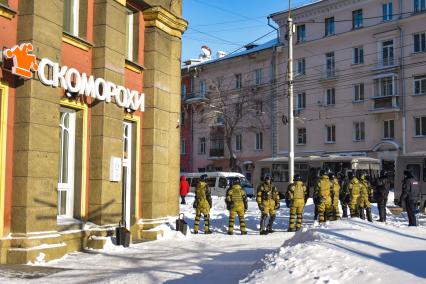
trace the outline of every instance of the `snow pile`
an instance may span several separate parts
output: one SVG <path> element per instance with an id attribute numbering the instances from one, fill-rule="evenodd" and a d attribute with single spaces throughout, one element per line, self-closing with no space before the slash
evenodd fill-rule
<path id="1" fill-rule="evenodd" d="M 328 223 L 322 226 L 312 225 L 306 227 L 284 243 L 282 247 L 277 252 L 267 255 L 252 273 L 240 283 L 283 283 L 283 279 L 291 283 L 352 283 L 356 282 L 363 283 L 377 282 L 392 283 L 426 283 L 426 270 L 424 264 L 426 257 L 426 231 L 424 227 L 415 228 L 403 226 L 396 220 L 394 225 L 392 221 L 387 224 L 376 223 L 372 224 L 358 219 L 351 219 Z"/>

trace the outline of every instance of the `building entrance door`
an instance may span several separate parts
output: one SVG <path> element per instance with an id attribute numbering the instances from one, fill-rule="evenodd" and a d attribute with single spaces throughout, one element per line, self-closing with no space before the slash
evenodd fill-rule
<path id="1" fill-rule="evenodd" d="M 132 147 L 133 143 L 132 138 L 132 123 L 128 122 L 123 122 L 123 160 L 122 169 L 123 173 L 122 190 L 122 220 L 123 226 L 130 230 L 131 198 L 131 191 L 132 183 L 131 185 L 132 177 Z"/>

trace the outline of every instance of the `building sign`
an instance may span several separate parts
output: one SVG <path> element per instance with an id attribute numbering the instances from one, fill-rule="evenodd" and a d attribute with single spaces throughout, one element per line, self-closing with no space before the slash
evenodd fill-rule
<path id="1" fill-rule="evenodd" d="M 95 78 L 91 75 L 89 76 L 85 73 L 80 73 L 77 69 L 64 66 L 60 67 L 59 64 L 43 57 L 38 65 L 36 61 L 36 56 L 30 53 L 33 49 L 32 43 L 23 43 L 23 44 L 15 46 L 10 49 L 6 49 L 3 53 L 5 58 L 13 58 L 13 62 L 12 73 L 18 76 L 26 78 L 32 78 L 33 72 L 37 72 L 40 82 L 48 86 L 55 87 L 61 86 L 64 90 L 66 94 L 84 95 L 109 103 L 114 99 L 115 103 L 119 106 L 127 109 L 144 111 L 144 94 L 124 87 L 105 80 L 101 78 Z M 51 76 L 46 75 L 51 73 Z"/>

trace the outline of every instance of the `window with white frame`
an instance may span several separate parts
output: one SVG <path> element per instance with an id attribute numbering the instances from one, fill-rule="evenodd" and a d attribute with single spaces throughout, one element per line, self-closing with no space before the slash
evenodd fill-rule
<path id="1" fill-rule="evenodd" d="M 256 132 L 255 148 L 255 150 L 263 150 L 263 134 L 262 132 L 258 132 L 257 134 Z"/>
<path id="2" fill-rule="evenodd" d="M 416 12 L 425 11 L 426 9 L 426 0 L 413 0 L 414 2 L 414 12 Z"/>
<path id="3" fill-rule="evenodd" d="M 241 151 L 242 149 L 242 134 L 236 134 L 235 137 L 235 150 L 237 151 Z"/>
<path id="4" fill-rule="evenodd" d="M 415 53 L 422 52 L 426 52 L 426 33 L 417 33 L 413 35 L 414 47 L 413 46 L 414 50 Z"/>
<path id="5" fill-rule="evenodd" d="M 64 31 L 76 37 L 86 38 L 87 22 L 87 0 L 64 0 L 64 10 L 63 23 Z"/>
<path id="6" fill-rule="evenodd" d="M 263 101 L 261 100 L 257 100 L 255 104 L 255 111 L 257 116 L 263 115 Z"/>
<path id="7" fill-rule="evenodd" d="M 306 128 L 298 128 L 297 131 L 297 144 L 300 145 L 305 145 L 306 143 Z"/>
<path id="8" fill-rule="evenodd" d="M 255 72 L 255 85 L 260 85 L 262 82 L 262 69 L 256 69 Z"/>
<path id="9" fill-rule="evenodd" d="M 425 95 L 426 93 L 426 75 L 421 75 L 423 76 L 414 76 L 414 94 L 417 95 Z"/>
<path id="10" fill-rule="evenodd" d="M 306 71 L 305 58 L 302 58 L 297 60 L 297 74 L 300 75 L 305 75 L 306 73 Z"/>
<path id="11" fill-rule="evenodd" d="M 76 113 L 74 110 L 63 108 L 60 109 L 60 144 L 59 159 L 58 192 L 58 215 L 73 218 L 74 202 L 74 180 L 75 158 L 75 143 Z"/>
<path id="12" fill-rule="evenodd" d="M 384 21 L 388 21 L 392 20 L 393 16 L 393 3 L 391 2 L 387 3 L 382 4 L 382 13 L 383 11 L 382 20 Z"/>
<path id="13" fill-rule="evenodd" d="M 297 110 L 301 110 L 305 108 L 306 108 L 306 93 L 299 93 L 297 96 L 297 102 L 296 100 L 297 106 Z"/>
<path id="14" fill-rule="evenodd" d="M 126 9 L 126 59 L 133 62 L 137 62 L 138 60 L 139 37 L 139 20 L 138 13 L 133 11 L 129 9 Z"/>
<path id="15" fill-rule="evenodd" d="M 186 153 L 186 141 L 185 139 L 181 139 L 180 148 L 180 153 L 181 155 L 185 155 Z"/>
<path id="16" fill-rule="evenodd" d="M 390 66 L 394 65 L 394 45 L 393 40 L 387 40 L 382 42 L 382 54 L 381 52 L 382 58 L 382 66 Z"/>
<path id="17" fill-rule="evenodd" d="M 355 29 L 362 28 L 363 26 L 363 13 L 362 9 L 360 9 L 352 12 L 352 28 Z"/>
<path id="18" fill-rule="evenodd" d="M 426 116 L 422 116 L 420 117 L 416 117 L 414 118 L 415 130 L 415 136 L 426 136 Z"/>
<path id="19" fill-rule="evenodd" d="M 335 105 L 335 88 L 329 88 L 327 89 L 326 90 L 326 96 L 325 100 L 326 102 L 326 106 L 330 106 Z"/>
<path id="20" fill-rule="evenodd" d="M 302 25 L 298 25 L 297 28 L 297 43 L 300 43 L 305 41 L 306 39 L 306 28 L 304 24 Z"/>
<path id="21" fill-rule="evenodd" d="M 326 133 L 325 142 L 328 143 L 335 143 L 336 141 L 336 130 L 335 125 L 326 125 L 326 129 L 325 127 Z"/>
<path id="22" fill-rule="evenodd" d="M 354 48 L 353 49 L 353 64 L 363 64 L 364 62 L 364 52 L 363 47 L 356 47 Z"/>
<path id="23" fill-rule="evenodd" d="M 385 77 L 380 79 L 380 91 L 379 96 L 382 97 L 392 96 L 393 94 L 393 77 Z"/>
<path id="24" fill-rule="evenodd" d="M 206 80 L 201 80 L 199 83 L 199 88 L 200 96 L 203 97 L 206 95 L 206 89 L 207 91 L 206 84 Z"/>
<path id="25" fill-rule="evenodd" d="M 394 120 L 384 120 L 384 125 L 383 123 L 384 128 L 383 137 L 385 139 L 394 139 Z"/>
<path id="26" fill-rule="evenodd" d="M 335 32 L 334 17 L 330 17 L 325 19 L 325 36 L 333 35 Z"/>
<path id="27" fill-rule="evenodd" d="M 242 87 L 242 74 L 236 74 L 235 77 L 236 86 L 235 84 L 236 89 L 241 89 Z"/>
<path id="28" fill-rule="evenodd" d="M 365 123 L 363 122 L 354 122 L 354 133 L 353 137 L 354 141 L 364 141 L 365 139 Z"/>
<path id="29" fill-rule="evenodd" d="M 206 138 L 204 137 L 200 137 L 199 140 L 199 151 L 198 151 L 200 155 L 206 154 Z"/>
<path id="30" fill-rule="evenodd" d="M 355 102 L 359 102 L 364 101 L 364 85 L 363 83 L 359 83 L 354 85 L 354 96 L 353 101 Z"/>

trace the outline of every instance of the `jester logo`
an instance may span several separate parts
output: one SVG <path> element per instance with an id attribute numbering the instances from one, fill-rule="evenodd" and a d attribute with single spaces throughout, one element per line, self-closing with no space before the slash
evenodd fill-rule
<path id="1" fill-rule="evenodd" d="M 13 62 L 12 73 L 19 76 L 27 78 L 32 78 L 32 72 L 38 70 L 38 65 L 36 60 L 36 56 L 30 53 L 33 49 L 33 45 L 30 43 L 22 43 L 24 44 L 14 46 L 10 49 L 6 49 L 4 52 L 4 56 L 9 59 L 13 57 Z"/>

